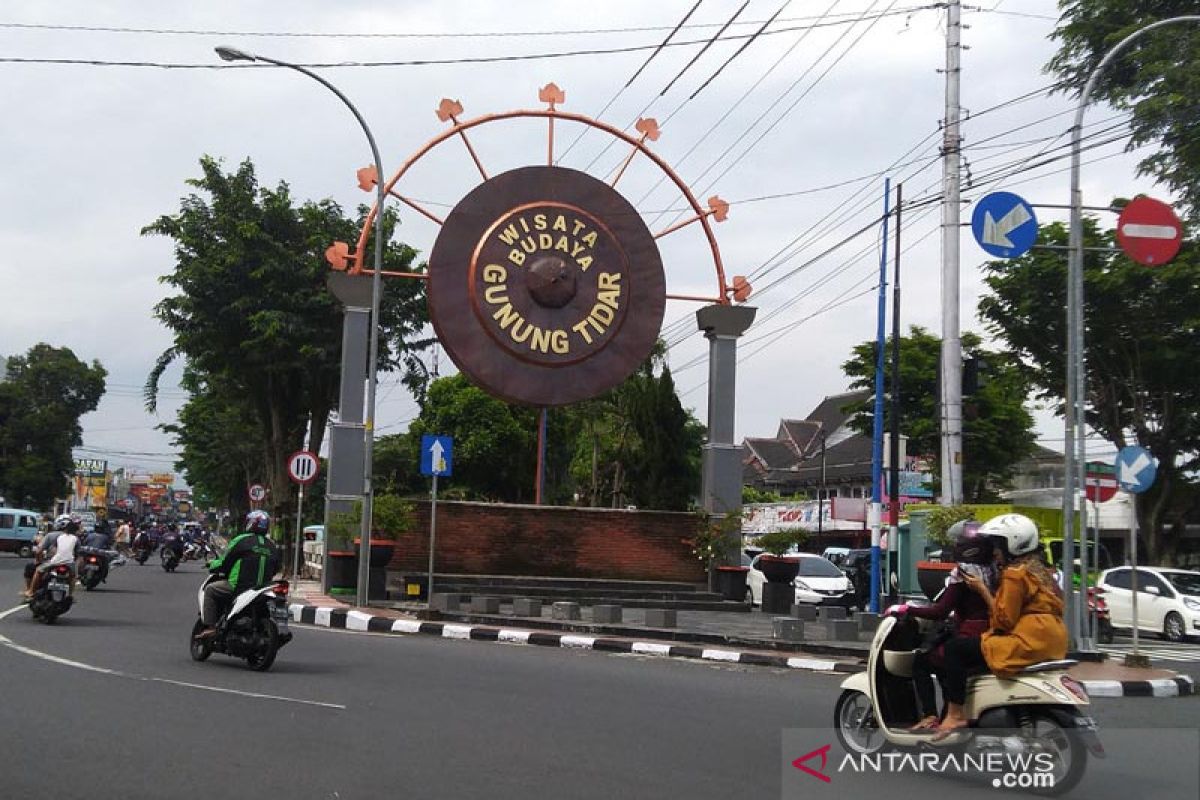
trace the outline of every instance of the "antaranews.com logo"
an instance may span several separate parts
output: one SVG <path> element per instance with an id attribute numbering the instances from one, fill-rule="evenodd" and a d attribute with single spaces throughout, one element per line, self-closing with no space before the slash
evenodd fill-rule
<path id="1" fill-rule="evenodd" d="M 836 765 L 835 774 L 939 774 L 991 776 L 991 786 L 1001 789 L 1052 789 L 1055 784 L 1055 762 L 1053 754 L 1046 752 L 1027 752 L 1014 747 L 1013 751 L 961 752 L 883 752 L 872 754 L 844 754 Z M 791 766 L 803 773 L 825 783 L 832 783 L 834 777 L 829 774 L 831 744 L 827 744 L 791 761 Z"/>

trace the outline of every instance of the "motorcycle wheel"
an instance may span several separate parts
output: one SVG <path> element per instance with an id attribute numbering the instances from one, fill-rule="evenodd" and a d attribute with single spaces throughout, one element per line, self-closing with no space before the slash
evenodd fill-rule
<path id="1" fill-rule="evenodd" d="M 200 662 L 204 661 L 212 654 L 212 639 L 199 640 L 194 637 L 202 630 L 204 626 L 202 620 L 198 619 L 192 628 L 189 644 L 190 654 L 193 660 Z"/>
<path id="2" fill-rule="evenodd" d="M 1098 641 L 1102 644 L 1111 644 L 1114 640 L 1114 633 L 1111 620 L 1099 620 L 1098 633 Z"/>
<path id="3" fill-rule="evenodd" d="M 1048 714 L 1037 714 L 1031 721 L 1029 734 L 1043 745 L 1047 751 L 1053 754 L 1055 768 L 1051 773 L 1055 779 L 1052 787 L 1035 787 L 1028 790 L 1033 794 L 1043 796 L 1058 796 L 1070 792 L 1082 778 L 1087 765 L 1088 751 L 1086 746 L 1072 729 L 1062 727 L 1056 719 Z"/>
<path id="4" fill-rule="evenodd" d="M 247 657 L 247 666 L 254 671 L 266 671 L 271 667 L 276 657 L 279 647 L 279 636 L 277 627 L 272 619 L 264 619 L 259 621 L 259 634 L 264 638 L 264 644 L 260 651 Z"/>
<path id="5" fill-rule="evenodd" d="M 95 589 L 101 581 L 98 571 L 89 575 L 84 581 L 84 588 L 89 591 Z"/>
<path id="6" fill-rule="evenodd" d="M 856 690 L 846 690 L 840 696 L 835 706 L 834 715 L 835 733 L 841 745 L 847 752 L 870 755 L 881 751 L 887 743 L 874 718 L 874 712 L 869 696 Z"/>

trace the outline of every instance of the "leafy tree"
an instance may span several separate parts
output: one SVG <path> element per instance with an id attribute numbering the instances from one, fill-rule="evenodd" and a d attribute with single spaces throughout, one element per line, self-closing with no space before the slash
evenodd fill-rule
<path id="1" fill-rule="evenodd" d="M 74 469 L 72 448 L 82 444 L 81 415 L 95 410 L 105 390 L 106 370 L 95 359 L 89 367 L 69 349 L 38 343 L 23 356 L 12 356 L 7 359 L 7 379 L 0 383 L 0 491 L 11 505 L 36 509 L 50 508 L 56 498 L 64 497 L 69 490 L 67 477 Z"/>
<path id="2" fill-rule="evenodd" d="M 155 406 L 159 377 L 171 361 L 182 356 L 199 392 L 218 393 L 179 426 L 207 419 L 220 408 L 237 415 L 241 425 L 252 415 L 264 456 L 252 466 L 262 466 L 276 514 L 284 510 L 291 495 L 285 459 L 302 444 L 307 425 L 310 450 L 319 450 L 329 415 L 335 410 L 340 372 L 342 311 L 324 284 L 329 271 L 323 253 L 332 240 L 354 241 L 367 209 L 360 207 L 357 221 L 346 218 L 339 206 L 330 200 L 294 205 L 286 182 L 273 189 L 260 187 L 250 160 L 226 175 L 219 161 L 205 156 L 200 162 L 202 176 L 187 183 L 198 191 L 185 197 L 177 214 L 162 216 L 142 231 L 175 240 L 176 267 L 161 280 L 178 292 L 157 304 L 154 314 L 174 333 L 174 345 L 162 355 L 146 382 L 147 406 Z M 428 322 L 420 281 L 386 281 L 381 304 L 379 369 L 403 368 L 412 349 L 426 347 L 427 341 L 414 339 Z M 215 440 L 189 434 L 185 442 L 185 460 L 198 459 L 215 466 L 225 454 Z M 415 250 L 390 241 L 385 248 L 385 269 L 411 271 Z M 243 465 L 231 460 L 225 479 L 212 478 L 213 490 L 244 478 Z M 390 238 L 396 216 L 385 213 L 385 235 Z M 409 370 L 405 378 L 412 384 L 422 377 Z"/>
<path id="3" fill-rule="evenodd" d="M 1200 348 L 1200 250 L 1194 242 L 1185 242 L 1179 256 L 1170 264 L 1151 269 L 1136 264 L 1121 254 L 1087 249 L 1084 260 L 1087 423 L 1117 449 L 1135 443 L 1149 450 L 1158 461 L 1158 478 L 1139 504 L 1140 523 L 1151 564 L 1172 559 L 1188 516 L 1200 510 L 1195 472 L 1200 466 L 1200 383 L 1196 376 L 1196 356 Z M 990 293 L 980 300 L 980 316 L 1021 361 L 1022 369 L 1043 398 L 1061 403 L 1065 395 L 1065 302 L 1066 266 L 1062 251 L 1036 249 L 1019 259 L 987 263 L 984 274 Z M 1112 247 L 1113 233 L 1102 233 L 1093 219 L 1085 219 L 1084 238 L 1086 247 Z M 1069 239 L 1065 225 L 1055 224 L 1041 228 L 1039 242 L 1064 247 Z"/>
<path id="4" fill-rule="evenodd" d="M 1023 404 L 1028 394 L 1028 382 L 1016 363 L 1006 355 L 982 350 L 980 338 L 970 332 L 962 334 L 963 357 L 979 359 L 984 378 L 975 392 L 964 397 L 963 416 L 963 495 L 969 503 L 995 500 L 1011 478 L 1016 464 L 1032 452 L 1035 440 L 1033 419 Z M 939 366 L 941 339 L 916 325 L 900 340 L 900 431 L 908 437 L 907 452 L 924 456 L 936 462 L 940 459 Z M 876 342 L 866 342 L 854 347 L 851 358 L 842 367 L 854 388 L 873 390 L 876 358 Z M 851 425 L 862 434 L 872 433 L 873 395 L 852 409 L 858 415 Z M 891 402 L 885 403 L 885 430 L 891 430 Z M 885 393 L 891 398 L 891 368 L 885 373 Z M 891 339 L 884 345 L 890 359 Z"/>
<path id="5" fill-rule="evenodd" d="M 1133 111 L 1130 149 L 1158 141 L 1160 147 L 1138 164 L 1141 172 L 1159 179 L 1180 195 L 1193 220 L 1200 220 L 1200 142 L 1195 133 L 1200 127 L 1200 24 L 1180 22 L 1151 32 L 1134 41 L 1105 68 L 1091 97 L 1105 101 L 1118 109 Z M 1063 18 L 1053 36 L 1061 46 L 1047 68 L 1065 82 L 1068 90 L 1081 91 L 1088 77 L 1105 53 L 1128 34 L 1154 21 L 1197 12 L 1196 0 L 1142 0 L 1133 4 L 1127 0 L 1059 0 Z"/>
<path id="6" fill-rule="evenodd" d="M 637 498 L 639 506 L 662 510 L 687 511 L 700 489 L 700 467 L 699 458 L 705 431 L 680 404 L 669 368 L 664 366 L 660 374 L 654 376 L 652 362 L 648 362 L 624 384 L 623 390 L 628 394 L 631 423 L 640 445 L 639 457 L 631 466 L 631 494 Z"/>

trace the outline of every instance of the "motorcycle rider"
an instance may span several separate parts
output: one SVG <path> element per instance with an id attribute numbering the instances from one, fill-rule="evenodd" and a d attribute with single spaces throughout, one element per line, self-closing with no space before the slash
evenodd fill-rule
<path id="1" fill-rule="evenodd" d="M 202 615 L 203 629 L 195 635 L 198 640 L 216 635 L 216 625 L 223 611 L 238 594 L 246 590 L 261 588 L 271 582 L 278 565 L 278 557 L 275 547 L 267 536 L 272 521 L 268 513 L 255 509 L 247 515 L 244 526 L 245 531 L 230 542 L 225 554 L 209 563 L 209 571 L 225 576 L 224 580 L 215 581 L 207 586 L 205 590 Z"/>
<path id="2" fill-rule="evenodd" d="M 79 540 L 78 536 L 81 526 L 78 516 L 73 515 L 69 517 L 59 517 L 56 521 L 56 532 L 47 535 L 38 547 L 37 558 L 41 563 L 33 570 L 24 595 L 26 599 L 32 598 L 36 593 L 43 575 L 52 568 L 61 564 L 67 564 L 73 568 L 75 560 L 75 550 Z M 45 557 L 52 549 L 54 553 L 49 558 Z"/>
<path id="3" fill-rule="evenodd" d="M 167 525 L 161 540 L 161 546 L 164 550 L 171 549 L 175 554 L 177 560 L 182 560 L 184 548 L 184 543 L 174 522 Z"/>
<path id="4" fill-rule="evenodd" d="M 989 631 L 978 637 L 963 637 L 948 642 L 945 649 L 945 691 L 948 709 L 935 738 L 941 738 L 968 724 L 964 713 L 967 679 L 972 672 L 984 666 L 1000 677 L 1010 677 L 1021 669 L 1043 661 L 1064 659 L 1067 648 L 1067 634 L 1063 619 L 1064 602 L 1052 570 L 1045 562 L 1040 551 L 1038 528 L 1032 520 L 1021 514 L 1006 514 L 987 521 L 979 532 L 996 540 L 997 562 L 1001 568 L 1000 586 L 994 595 L 979 577 L 964 575 L 964 582 L 984 600 L 989 610 Z"/>

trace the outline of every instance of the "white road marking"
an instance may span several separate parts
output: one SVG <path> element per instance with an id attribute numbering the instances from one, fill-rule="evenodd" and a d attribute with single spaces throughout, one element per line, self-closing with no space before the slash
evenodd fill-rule
<path id="1" fill-rule="evenodd" d="M 595 641 L 595 637 L 572 635 L 563 635 L 560 639 L 560 647 L 567 648 L 575 648 L 592 649 Z"/>
<path id="2" fill-rule="evenodd" d="M 740 652 L 712 649 L 703 649 L 701 657 L 707 660 L 737 662 L 740 658 Z"/>
<path id="3" fill-rule="evenodd" d="M 632 652 L 645 654 L 667 656 L 670 651 L 670 645 L 648 642 L 634 642 L 632 646 Z"/>
<path id="4" fill-rule="evenodd" d="M 144 676 L 101 667 L 57 656 L 18 644 L 0 633 L 0 644 L 18 652 L 45 661 L 69 667 L 125 679 L 174 685 L 198 690 L 237 695 L 251 698 L 284 702 L 342 710 L 346 710 L 346 705 L 244 691 L 215 686 L 192 683 L 154 676 Z M 23 604 L 0 613 L 0 621 L 27 607 Z"/>

